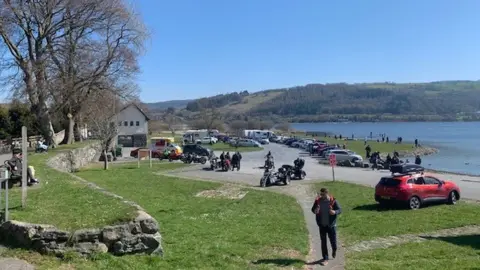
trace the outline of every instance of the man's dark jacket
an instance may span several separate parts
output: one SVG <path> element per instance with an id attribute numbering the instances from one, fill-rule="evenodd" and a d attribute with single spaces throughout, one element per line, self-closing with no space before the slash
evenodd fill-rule
<path id="1" fill-rule="evenodd" d="M 336 221 L 337 217 L 342 211 L 340 206 L 336 199 L 334 197 L 330 197 L 330 205 L 329 203 L 330 209 L 328 210 L 333 210 L 335 211 L 335 215 L 330 215 L 329 213 L 329 226 L 331 227 L 336 226 Z M 320 198 L 317 198 L 314 202 L 314 203 L 311 209 L 312 213 L 316 214 L 316 221 L 318 226 L 321 226 L 321 213 L 315 213 L 316 208 L 320 201 Z"/>

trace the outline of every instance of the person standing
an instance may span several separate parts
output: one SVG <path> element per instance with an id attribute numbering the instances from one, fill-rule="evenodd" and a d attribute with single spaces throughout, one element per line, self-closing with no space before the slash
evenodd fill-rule
<path id="1" fill-rule="evenodd" d="M 311 210 L 316 216 L 316 222 L 319 228 L 321 243 L 322 260 L 320 262 L 321 265 L 328 265 L 329 256 L 327 244 L 327 236 L 329 238 L 332 250 L 332 258 L 336 258 L 337 246 L 337 242 L 336 223 L 337 217 L 341 212 L 341 208 L 339 204 L 333 196 L 329 193 L 327 188 L 321 188 L 319 193 L 311 209 Z"/>

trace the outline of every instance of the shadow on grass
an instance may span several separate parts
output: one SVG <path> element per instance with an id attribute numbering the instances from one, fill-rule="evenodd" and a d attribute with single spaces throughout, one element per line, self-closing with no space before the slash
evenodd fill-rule
<path id="1" fill-rule="evenodd" d="M 470 247 L 477 250 L 480 250 L 480 234 L 474 234 L 472 235 L 450 236 L 440 236 L 442 237 L 426 236 L 422 237 L 422 238 L 430 240 L 439 240 L 443 241 L 460 246 Z"/>
<path id="2" fill-rule="evenodd" d="M 262 259 L 255 261 L 252 262 L 252 263 L 257 265 L 264 264 L 272 264 L 281 267 L 285 267 L 290 266 L 296 264 L 307 264 L 304 260 L 296 259 L 280 258 L 276 258 L 278 259 Z"/>
<path id="3" fill-rule="evenodd" d="M 369 204 L 365 205 L 362 205 L 354 207 L 353 210 L 360 211 L 395 211 L 408 210 L 406 206 L 403 206 L 399 204 L 384 205 L 376 204 Z"/>

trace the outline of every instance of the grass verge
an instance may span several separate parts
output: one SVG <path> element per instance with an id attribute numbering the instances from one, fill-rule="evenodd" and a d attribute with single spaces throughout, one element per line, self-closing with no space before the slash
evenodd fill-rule
<path id="1" fill-rule="evenodd" d="M 409 243 L 385 249 L 379 249 L 349 254 L 347 260 L 346 269 L 351 270 L 378 270 L 415 269 L 430 270 L 441 269 L 446 267 L 451 270 L 480 269 L 480 235 L 473 235 L 469 236 L 445 237 L 418 243 Z"/>
<path id="2" fill-rule="evenodd" d="M 327 187 L 340 204 L 343 211 L 338 222 L 338 227 L 344 242 L 347 246 L 359 241 L 394 235 L 399 235 L 413 233 L 429 232 L 442 229 L 478 224 L 480 208 L 477 204 L 467 203 L 461 201 L 456 205 L 441 205 L 429 206 L 415 211 L 402 209 L 379 211 L 376 203 L 374 200 L 374 189 L 369 187 L 342 182 L 323 182 L 315 184 L 316 191 L 323 187 Z"/>
<path id="3" fill-rule="evenodd" d="M 289 266 L 301 268 L 308 249 L 308 233 L 305 226 L 302 210 L 294 198 L 279 194 L 254 190 L 250 190 L 242 200 L 198 197 L 194 196 L 201 191 L 215 189 L 223 185 L 218 183 L 189 180 L 160 176 L 153 173 L 163 169 L 170 169 L 185 166 L 179 162 L 166 165 L 157 164 L 154 168 L 143 167 L 138 170 L 134 164 L 128 164 L 106 171 L 95 169 L 80 171 L 78 175 L 130 200 L 137 202 L 150 214 L 159 221 L 165 252 L 164 258 L 137 255 L 117 257 L 103 255 L 93 260 L 72 258 L 68 261 L 62 261 L 48 256 L 40 257 L 34 254 L 11 250 L 3 256 L 17 256 L 36 264 L 39 269 L 60 269 L 67 266 L 77 269 L 198 269 L 270 269 L 278 266 L 269 263 L 285 260 L 294 264 Z"/>
<path id="4" fill-rule="evenodd" d="M 60 147 L 51 151 L 47 154 L 31 154 L 28 158 L 28 164 L 34 166 L 36 177 L 40 178 L 41 184 L 28 188 L 27 199 L 27 208 L 21 209 L 21 188 L 16 187 L 10 190 L 9 198 L 10 204 L 10 219 L 18 220 L 27 222 L 53 225 L 59 228 L 71 231 L 76 229 L 98 227 L 118 223 L 126 220 L 134 216 L 135 209 L 123 203 L 119 200 L 105 195 L 92 189 L 65 173 L 59 172 L 49 167 L 45 164 L 47 159 L 62 151 L 73 149 L 73 145 L 66 147 Z"/>

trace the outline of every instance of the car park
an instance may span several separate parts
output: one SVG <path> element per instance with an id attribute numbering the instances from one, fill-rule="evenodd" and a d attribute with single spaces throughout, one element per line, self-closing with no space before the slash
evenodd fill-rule
<path id="1" fill-rule="evenodd" d="M 210 157 L 213 155 L 213 151 L 212 150 L 202 146 L 203 145 L 195 144 L 187 144 L 183 146 L 183 153 L 184 155 L 191 154 L 195 154 L 201 156 L 205 156 Z"/>
<path id="2" fill-rule="evenodd" d="M 382 177 L 375 188 L 375 200 L 380 204 L 384 204 L 394 202 L 400 203 L 408 206 L 408 208 L 415 210 L 428 203 L 441 202 L 445 202 L 449 204 L 455 204 L 460 198 L 460 188 L 454 182 L 442 180 L 430 174 L 424 172 L 424 168 L 418 165 L 412 164 L 401 164 L 397 165 L 392 165 L 390 169 L 392 175 Z"/>

